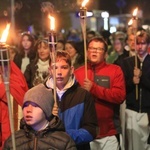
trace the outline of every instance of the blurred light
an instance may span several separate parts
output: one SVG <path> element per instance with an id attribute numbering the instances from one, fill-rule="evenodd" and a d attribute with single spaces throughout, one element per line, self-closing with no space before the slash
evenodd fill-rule
<path id="1" fill-rule="evenodd" d="M 61 29 L 61 33 L 65 33 L 65 29 Z"/>
<path id="2" fill-rule="evenodd" d="M 133 20 L 131 18 L 128 23 L 128 26 L 131 26 L 133 24 Z"/>
<path id="3" fill-rule="evenodd" d="M 118 25 L 119 23 L 119 18 L 115 17 L 110 17 L 109 20 L 111 25 Z"/>
<path id="4" fill-rule="evenodd" d="M 116 27 L 115 26 L 111 26 L 113 27 L 110 27 L 110 33 L 113 33 L 117 31 Z"/>
<path id="5" fill-rule="evenodd" d="M 104 20 L 104 29 L 107 30 L 108 30 L 108 23 L 109 13 L 105 11 L 101 13 L 101 16 Z"/>
<path id="6" fill-rule="evenodd" d="M 146 30 L 150 29 L 149 28 L 149 25 L 142 25 L 142 28 Z"/>
<path id="7" fill-rule="evenodd" d="M 91 30 L 96 31 L 96 18 L 94 17 L 92 17 L 90 18 Z"/>
<path id="8" fill-rule="evenodd" d="M 87 17 L 89 17 L 93 16 L 93 12 L 91 11 L 87 11 L 86 14 Z M 76 16 L 79 17 L 80 17 L 80 12 L 77 12 Z"/>
<path id="9" fill-rule="evenodd" d="M 109 13 L 105 11 L 106 12 L 102 12 L 101 15 L 102 18 L 108 18 L 109 17 Z"/>

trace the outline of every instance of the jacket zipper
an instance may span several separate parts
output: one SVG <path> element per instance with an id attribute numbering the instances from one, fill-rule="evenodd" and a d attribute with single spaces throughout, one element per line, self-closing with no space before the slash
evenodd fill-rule
<path id="1" fill-rule="evenodd" d="M 34 150 L 37 150 L 37 136 L 35 136 L 34 141 Z"/>

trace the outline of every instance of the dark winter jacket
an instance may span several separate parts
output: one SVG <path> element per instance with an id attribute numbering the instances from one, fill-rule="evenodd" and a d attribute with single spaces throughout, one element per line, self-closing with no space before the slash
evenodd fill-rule
<path id="1" fill-rule="evenodd" d="M 19 53 L 17 53 L 14 58 L 14 62 L 21 70 L 22 60 L 25 56 L 23 54 Z M 29 59 L 31 63 L 32 59 L 33 61 L 36 55 L 36 52 L 32 50 L 31 50 L 27 56 Z"/>
<path id="2" fill-rule="evenodd" d="M 89 142 L 93 140 L 96 136 L 98 131 L 97 118 L 94 104 L 94 100 L 91 94 L 87 91 L 79 86 L 79 85 L 75 80 L 74 84 L 65 91 L 61 98 L 62 99 L 58 101 L 59 109 L 59 116 L 63 122 L 65 126 L 66 132 L 70 135 L 77 145 L 77 149 L 80 150 L 88 150 L 89 148 Z"/>
<path id="3" fill-rule="evenodd" d="M 150 113 L 150 99 L 149 101 L 150 95 L 150 55 L 147 55 L 144 60 L 142 64 L 141 66 L 141 64 L 139 58 L 137 62 L 138 68 L 140 68 L 142 72 L 142 74 L 140 78 L 140 82 L 138 85 L 138 100 L 136 100 L 136 87 L 134 83 L 133 82 L 133 73 L 135 65 L 135 56 L 124 59 L 123 66 L 123 68 L 122 66 L 125 75 L 126 85 L 126 92 L 127 90 L 126 100 L 127 108 L 135 111 L 143 113 L 143 112 L 148 113 Z"/>
<path id="4" fill-rule="evenodd" d="M 62 124 L 62 123 L 58 117 L 52 117 L 54 118 L 50 121 L 48 126 L 43 130 L 38 132 L 34 130 L 29 126 L 25 123 L 24 119 L 21 120 L 21 129 L 15 133 L 16 150 L 76 150 L 75 144 L 71 138 L 64 132 L 64 128 Z M 4 149 L 2 150 L 12 150 L 12 141 L 10 136 L 5 143 L 4 145 Z"/>

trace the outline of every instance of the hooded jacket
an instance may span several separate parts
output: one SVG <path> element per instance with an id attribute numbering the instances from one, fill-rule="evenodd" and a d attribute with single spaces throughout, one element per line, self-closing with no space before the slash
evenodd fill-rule
<path id="1" fill-rule="evenodd" d="M 76 81 L 74 77 L 70 77 L 69 81 L 68 82 L 63 89 L 63 91 L 59 91 L 59 89 L 57 89 L 57 97 L 59 109 L 59 116 L 63 122 L 65 126 L 66 131 L 72 138 L 75 142 L 77 146 L 78 150 L 80 149 L 83 150 L 88 150 L 89 142 L 93 140 L 96 136 L 98 127 L 97 122 L 97 118 L 94 104 L 94 100 L 92 96 L 89 92 L 82 88 L 80 86 Z M 51 78 L 47 80 L 46 85 L 49 88 L 53 88 L 53 83 L 52 78 Z"/>
<path id="2" fill-rule="evenodd" d="M 64 132 L 64 127 L 61 121 L 58 117 L 54 116 L 52 116 L 52 118 L 48 125 L 44 130 L 38 131 L 33 130 L 32 128 L 25 123 L 24 119 L 21 120 L 20 126 L 20 130 L 15 133 L 16 150 L 76 150 L 75 144 L 71 138 Z M 4 149 L 2 150 L 13 150 L 11 137 L 9 137 L 5 143 L 4 145 Z"/>

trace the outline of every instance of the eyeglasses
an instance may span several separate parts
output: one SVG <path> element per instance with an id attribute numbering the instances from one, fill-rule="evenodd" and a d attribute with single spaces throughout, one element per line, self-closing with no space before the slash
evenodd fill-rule
<path id="1" fill-rule="evenodd" d="M 104 51 L 104 48 L 97 47 L 99 48 L 93 47 L 88 47 L 88 50 L 91 51 L 95 51 L 100 52 Z"/>
<path id="2" fill-rule="evenodd" d="M 148 43 L 145 42 L 137 42 L 137 45 L 144 45 Z"/>

